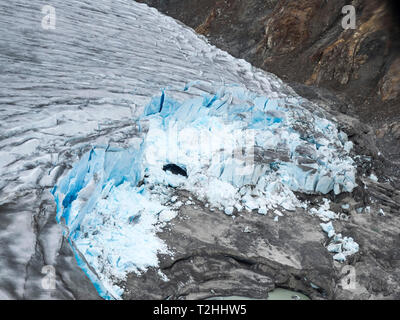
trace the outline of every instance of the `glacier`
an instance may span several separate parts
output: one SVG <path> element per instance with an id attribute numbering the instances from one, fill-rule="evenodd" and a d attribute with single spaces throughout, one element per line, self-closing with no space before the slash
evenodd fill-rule
<path id="1" fill-rule="evenodd" d="M 0 239 L 3 245 L 0 257 L 0 297 L 8 299 L 94 299 L 99 296 L 76 265 L 76 261 L 91 279 L 102 298 L 119 299 L 124 291 L 121 282 L 127 272 L 140 273 L 159 264 L 156 256 L 174 254 L 156 235 L 179 217 L 179 207 L 191 204 L 174 195 L 174 190 L 190 187 L 195 196 L 206 200 L 205 206 L 233 217 L 249 209 L 267 219 L 280 217 L 298 206 L 311 207 L 296 198 L 296 191 L 317 194 L 333 189 L 336 193 L 351 190 L 353 183 L 350 155 L 351 145 L 345 134 L 338 130 L 331 115 L 319 106 L 298 96 L 294 90 L 274 75 L 256 68 L 211 45 L 189 28 L 143 4 L 128 0 L 68 1 L 52 0 L 57 12 L 56 30 L 42 30 L 40 7 L 37 1 L 1 1 L 2 19 L 0 91 L 2 104 L 0 115 L 0 204 L 2 212 Z M 189 147 L 187 154 L 178 153 L 178 157 L 156 153 L 152 157 L 152 140 L 166 139 L 173 145 Z M 175 132 L 175 119 L 190 137 L 202 134 L 205 147 L 193 147 L 181 139 L 170 140 L 165 136 Z M 57 271 L 55 291 L 42 290 L 42 266 L 52 265 Z M 189 172 L 187 179 L 159 170 L 167 159 Z M 226 147 L 217 159 L 206 150 L 208 138 L 213 153 L 222 142 Z M 186 122 L 178 113 L 184 108 L 193 110 Z M 326 206 L 315 209 L 325 216 Z M 277 143 L 275 133 L 281 136 L 284 143 Z M 123 250 L 126 259 L 117 260 Z M 215 130 L 211 136 L 206 126 Z M 224 108 L 233 113 L 223 115 Z M 248 184 L 258 178 L 257 185 Z M 188 180 L 199 184 L 190 186 Z M 218 176 L 218 168 L 225 170 Z M 208 167 L 211 158 L 214 167 Z M 74 252 L 70 250 L 66 238 Z"/>
<path id="2" fill-rule="evenodd" d="M 140 143 L 128 149 L 116 149 L 109 146 L 95 147 L 83 157 L 52 190 L 57 206 L 57 220 L 66 226 L 66 234 L 81 260 L 80 264 L 95 284 L 103 298 L 119 299 L 125 290 L 116 284 L 126 279 L 127 274 L 133 272 L 139 275 L 150 267 L 158 268 L 158 254 L 173 255 L 173 253 L 156 234 L 178 215 L 179 207 L 183 205 L 174 194 L 175 190 L 186 190 L 213 210 L 219 210 L 232 217 L 244 210 L 264 215 L 273 214 L 276 220 L 287 211 L 293 211 L 299 207 L 306 208 L 306 204 L 297 199 L 295 192 L 310 194 L 321 194 L 351 192 L 356 185 L 354 163 L 350 155 L 351 144 L 333 122 L 318 116 L 301 106 L 301 101 L 294 97 L 279 99 L 259 95 L 239 85 L 227 85 L 217 88 L 213 94 L 203 94 L 181 101 L 177 100 L 171 92 L 164 90 L 147 104 L 139 117 L 132 119 L 139 128 Z M 309 213 L 316 214 L 324 221 L 337 218 L 329 209 L 329 203 L 327 199 L 318 211 L 314 207 Z M 346 253 L 350 254 L 356 252 L 347 238 L 339 239 L 340 247 L 352 247 Z M 181 90 L 188 91 L 197 89 L 189 83 Z M 343 256 L 342 250 L 332 250 L 332 244 L 327 250 Z M 329 221 L 329 230 L 329 237 L 334 235 L 333 227 Z M 344 262 L 344 257 L 333 257 Z"/>

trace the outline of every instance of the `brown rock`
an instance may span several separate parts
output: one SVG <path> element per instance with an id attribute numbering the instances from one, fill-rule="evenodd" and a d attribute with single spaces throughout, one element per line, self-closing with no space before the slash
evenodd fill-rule
<path id="1" fill-rule="evenodd" d="M 380 83 L 380 88 L 379 92 L 381 97 L 383 101 L 393 100 L 399 97 L 400 89 L 400 58 L 397 58 L 391 65 L 388 71 L 382 79 Z"/>

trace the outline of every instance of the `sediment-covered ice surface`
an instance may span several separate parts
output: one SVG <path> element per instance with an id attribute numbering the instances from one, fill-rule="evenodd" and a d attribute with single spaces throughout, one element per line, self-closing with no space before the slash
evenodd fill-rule
<path id="1" fill-rule="evenodd" d="M 237 84 L 218 88 L 214 94 L 203 94 L 181 101 L 177 100 L 167 90 L 151 100 L 140 117 L 135 119 L 140 129 L 142 141 L 136 148 L 121 150 L 105 148 L 95 148 L 85 155 L 63 179 L 53 188 L 58 210 L 57 219 L 66 224 L 71 242 L 83 262 L 81 264 L 96 284 L 104 298 L 119 298 L 124 290 L 116 284 L 124 279 L 128 273 L 135 272 L 139 274 L 148 268 L 158 266 L 157 254 L 174 254 L 155 234 L 177 215 L 180 204 L 174 202 L 173 195 L 175 189 L 189 190 L 193 196 L 207 204 L 213 210 L 220 210 L 229 215 L 234 215 L 244 210 L 265 215 L 270 214 L 278 217 L 299 207 L 307 209 L 307 204 L 297 199 L 295 192 L 310 194 L 319 194 L 351 192 L 355 186 L 355 167 L 349 153 L 352 147 L 345 134 L 339 131 L 335 123 L 314 114 L 302 106 L 300 97 L 272 98 L 254 93 Z M 347 252 L 338 251 L 343 247 L 353 250 L 348 254 L 356 252 L 347 238 L 342 239 L 336 234 L 336 240 L 327 248 L 343 261 Z M 335 218 L 334 213 L 329 216 L 329 203 L 318 210 L 314 209 L 324 222 Z M 185 91 L 193 89 L 187 85 Z"/>

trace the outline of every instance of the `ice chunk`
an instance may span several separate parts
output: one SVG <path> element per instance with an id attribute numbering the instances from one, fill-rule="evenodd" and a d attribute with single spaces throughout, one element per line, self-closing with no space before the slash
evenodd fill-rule
<path id="1" fill-rule="evenodd" d="M 372 173 L 371 174 L 369 177 L 372 181 L 377 182 L 378 182 L 378 179 L 376 175 Z"/>
<path id="2" fill-rule="evenodd" d="M 341 234 L 336 234 L 333 238 L 331 242 L 327 247 L 328 251 L 333 253 L 337 253 L 333 256 L 333 259 L 342 262 L 344 262 L 348 256 L 352 255 L 358 252 L 359 250 L 359 245 L 350 237 L 345 237 L 343 238 Z"/>
<path id="3" fill-rule="evenodd" d="M 334 184 L 334 180 L 330 177 L 328 176 L 324 176 L 320 178 L 317 184 L 315 191 L 320 193 L 325 194 L 329 193 L 333 188 Z"/>
<path id="4" fill-rule="evenodd" d="M 323 230 L 323 231 L 327 233 L 329 238 L 333 237 L 335 234 L 335 232 L 332 222 L 327 222 L 329 223 L 321 223 L 320 225 Z"/>
<path id="5" fill-rule="evenodd" d="M 177 212 L 173 210 L 163 210 L 159 215 L 159 221 L 163 222 L 167 222 L 172 220 L 173 219 L 177 216 Z"/>
<path id="6" fill-rule="evenodd" d="M 346 258 L 344 254 L 340 252 L 340 253 L 335 254 L 333 257 L 334 260 L 336 260 L 340 262 L 344 262 L 346 259 Z"/>
<path id="7" fill-rule="evenodd" d="M 332 244 L 329 244 L 327 248 L 329 252 L 340 253 L 342 252 L 342 245 L 340 244 L 334 243 L 330 243 Z"/>
<path id="8" fill-rule="evenodd" d="M 231 215 L 232 215 L 234 210 L 234 208 L 232 207 L 227 207 L 224 212 L 226 213 L 224 214 Z"/>
<path id="9" fill-rule="evenodd" d="M 258 213 L 262 215 L 266 215 L 268 211 L 267 212 L 267 207 L 265 206 L 263 207 L 262 207 L 258 209 Z"/>
<path id="10" fill-rule="evenodd" d="M 338 214 L 330 210 L 330 202 L 328 199 L 324 198 L 323 200 L 323 204 L 317 209 L 315 208 L 311 208 L 309 211 L 310 213 L 319 217 L 323 222 L 327 222 L 338 218 Z"/>
<path id="11" fill-rule="evenodd" d="M 342 207 L 342 209 L 347 210 L 351 207 L 350 206 L 349 204 L 344 204 L 340 207 Z"/>

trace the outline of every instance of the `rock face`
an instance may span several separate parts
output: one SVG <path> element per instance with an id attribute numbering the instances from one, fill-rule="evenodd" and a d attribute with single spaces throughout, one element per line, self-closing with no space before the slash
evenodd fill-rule
<path id="1" fill-rule="evenodd" d="M 379 84 L 379 93 L 383 101 L 389 101 L 397 99 L 399 97 L 400 89 L 400 58 L 397 58 L 390 67 L 388 71 L 385 75 L 381 80 Z"/>
<path id="2" fill-rule="evenodd" d="M 296 1 L 282 0 L 262 1 L 258 0 L 240 1 L 231 0 L 225 1 L 200 0 L 189 4 L 184 1 L 139 0 L 157 8 L 169 15 L 180 20 L 208 38 L 212 43 L 237 57 L 246 59 L 254 65 L 276 74 L 282 79 L 330 89 L 352 101 L 354 108 L 348 107 L 346 112 L 353 112 L 367 122 L 374 123 L 399 117 L 399 26 L 398 22 L 399 6 L 396 1 L 358 0 L 351 3 L 356 9 L 356 29 L 344 30 L 342 26 L 342 9 L 349 1 L 301 0 Z"/>
<path id="3" fill-rule="evenodd" d="M 192 2 L 177 0 L 140 0 L 137 2 L 142 2 L 154 7 L 162 12 L 175 18 L 194 29 L 199 33 L 207 37 L 212 43 L 236 57 L 245 58 L 251 62 L 254 51 L 258 43 L 263 40 L 265 29 L 265 20 L 268 14 L 272 12 L 278 0 L 252 0 L 248 1 L 226 0 L 203 0 Z"/>

